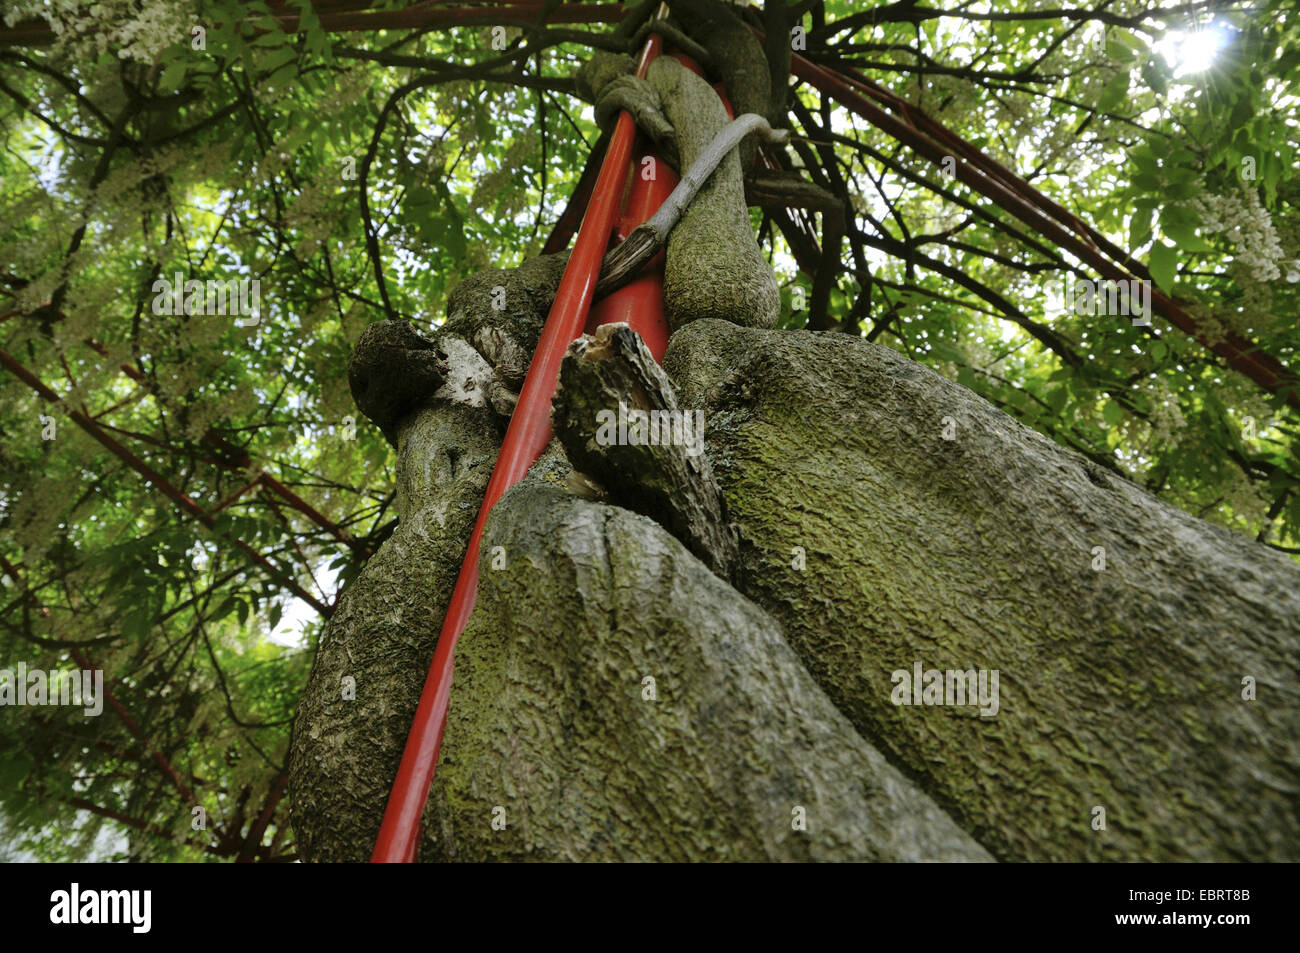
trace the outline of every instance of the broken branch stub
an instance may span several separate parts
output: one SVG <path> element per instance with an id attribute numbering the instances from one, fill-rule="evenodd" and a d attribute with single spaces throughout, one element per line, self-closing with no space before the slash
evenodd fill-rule
<path id="1" fill-rule="evenodd" d="M 573 342 L 561 366 L 559 385 L 553 404 L 553 427 L 574 467 L 603 485 L 613 502 L 658 521 L 722 578 L 731 579 L 739 557 L 736 530 L 728 523 L 722 499 L 703 451 L 704 413 L 681 409 L 671 384 L 639 336 L 627 324 L 605 325 Z"/>

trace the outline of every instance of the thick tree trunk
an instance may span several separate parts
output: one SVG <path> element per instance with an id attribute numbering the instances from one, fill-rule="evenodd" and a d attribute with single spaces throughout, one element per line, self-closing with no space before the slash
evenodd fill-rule
<path id="1" fill-rule="evenodd" d="M 410 341 L 415 332 L 403 322 L 377 322 L 368 328 L 352 355 L 349 370 L 357 403 L 393 440 L 397 449 L 395 505 L 400 525 L 342 595 L 318 645 L 315 662 L 296 717 L 290 757 L 291 813 L 301 856 L 318 860 L 364 860 L 369 856 L 465 548 L 499 450 L 504 426 L 568 256 L 534 258 L 515 270 L 487 270 L 463 280 L 448 297 L 448 317 L 431 342 Z M 421 380 L 438 391 L 418 390 Z"/>
<path id="2" fill-rule="evenodd" d="M 757 330 L 774 318 L 775 285 L 750 231 L 734 156 L 668 239 L 665 307 L 675 326 L 664 368 L 679 392 L 643 363 L 594 368 L 556 403 L 556 433 L 611 494 L 597 503 L 557 449 L 494 508 L 481 552 L 478 606 L 460 643 L 443 755 L 424 820 L 424 859 L 1299 860 L 1300 733 L 1296 653 L 1300 646 L 1300 567 L 1261 546 L 1169 507 L 1015 422 L 977 397 L 894 352 L 846 335 Z M 294 824 L 304 859 L 365 859 L 372 845 L 457 569 L 508 414 L 559 276 L 558 258 L 467 278 L 451 295 L 449 322 L 427 343 L 402 328 L 372 327 L 360 341 L 349 372 L 360 407 L 398 443 L 400 527 L 341 600 L 325 632 L 295 726 L 291 765 Z M 628 407 L 703 410 L 707 466 L 672 452 L 625 453 L 595 442 L 597 405 L 627 387 Z M 717 126 L 721 109 L 706 83 L 661 59 L 650 76 L 686 163 L 705 136 L 703 96 Z M 651 468 L 638 499 L 637 462 Z"/>
<path id="3" fill-rule="evenodd" d="M 1009 419 L 974 395 L 887 349 L 839 335 L 743 329 L 721 322 L 696 322 L 674 335 L 665 364 L 684 406 L 705 409 L 708 458 L 741 543 L 741 596 L 650 519 L 567 493 L 568 468 L 557 448 L 494 511 L 482 546 L 479 603 L 460 646 L 444 753 L 425 821 L 424 859 L 985 859 L 1129 860 L 1296 859 L 1298 569 L 1265 548 L 1168 507 Z M 305 858 L 364 858 L 388 790 L 495 437 L 473 452 L 471 471 L 424 502 L 451 518 L 404 525 L 349 592 L 324 641 L 295 735 L 294 818 Z M 893 674 L 919 664 L 925 669 L 999 671 L 997 713 L 957 706 L 896 706 Z M 403 460 L 442 459 L 446 413 L 472 413 L 449 404 L 412 417 Z M 339 677 L 357 677 L 357 701 L 339 701 Z M 1245 677 L 1258 681 L 1258 701 L 1242 698 Z"/>
<path id="4" fill-rule="evenodd" d="M 300 856 L 311 861 L 361 861 L 367 859 L 375 838 L 464 550 L 500 444 L 496 424 L 488 410 L 449 403 L 417 412 L 406 419 L 399 435 L 399 497 L 405 506 L 398 527 L 342 595 L 319 643 L 313 670 L 296 715 L 290 762 L 291 813 Z"/>
<path id="5" fill-rule="evenodd" d="M 1300 567 L 1265 547 L 1170 507 L 1014 421 L 976 396 L 888 349 L 837 334 L 782 333 L 697 321 L 674 336 L 664 363 L 686 406 L 706 409 L 708 456 L 742 540 L 743 590 L 780 621 L 791 644 L 842 712 L 1001 860 L 1299 860 L 1300 724 L 1296 657 L 1300 644 Z M 971 708 L 895 706 L 893 671 L 911 672 L 918 661 L 926 669 L 997 669 L 1000 674 L 1000 709 L 983 718 Z M 1244 678 L 1257 683 L 1258 700 L 1245 699 Z M 1092 827 L 1098 806 L 1105 809 L 1105 831 Z M 798 546 L 806 555 L 806 569 L 792 569 Z"/>
<path id="6" fill-rule="evenodd" d="M 766 614 L 721 581 L 660 526 L 626 510 L 573 497 L 555 486 L 567 466 L 545 463 L 494 507 L 483 542 L 481 565 L 489 566 L 493 547 L 503 547 L 507 565 L 481 571 L 478 604 L 458 650 L 453 706 L 424 829 L 423 860 L 989 860 L 988 854 L 860 737 L 815 684 Z"/>

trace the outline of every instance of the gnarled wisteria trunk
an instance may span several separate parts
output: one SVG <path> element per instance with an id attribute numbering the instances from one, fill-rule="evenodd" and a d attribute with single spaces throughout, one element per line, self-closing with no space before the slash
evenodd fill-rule
<path id="1" fill-rule="evenodd" d="M 424 814 L 422 860 L 1298 860 L 1300 567 L 1264 546 L 1196 519 L 1013 420 L 971 392 L 858 335 L 775 330 L 776 285 L 748 225 L 743 148 L 703 187 L 666 243 L 664 296 L 674 332 L 661 370 L 629 330 L 608 328 L 570 348 L 553 405 L 556 441 L 530 474 L 494 507 L 481 542 L 477 605 L 459 645 L 441 761 Z M 353 395 L 397 447 L 400 527 L 345 594 L 326 630 L 295 727 L 290 770 L 297 844 L 307 860 L 365 859 L 373 844 L 461 556 L 514 399 L 559 278 L 559 259 L 537 259 L 514 271 L 477 274 L 452 292 L 447 322 L 427 339 L 395 321 L 370 326 L 352 354 Z M 619 59 L 593 59 L 580 76 L 605 115 L 612 89 L 688 165 L 726 120 L 707 82 L 666 60 L 636 81 Z M 672 6 L 747 111 L 783 113 L 756 40 L 716 2 L 677 0 Z"/>
<path id="2" fill-rule="evenodd" d="M 715 481 L 740 543 L 738 569 L 724 580 L 659 523 L 638 513 L 636 459 L 618 464 L 598 489 L 574 475 L 559 443 L 494 510 L 482 544 L 478 605 L 459 647 L 446 738 L 424 825 L 422 859 L 1294 860 L 1300 749 L 1295 688 L 1300 629 L 1300 568 L 1264 547 L 1168 506 L 1014 421 L 973 394 L 890 350 L 839 334 L 759 330 L 700 320 L 675 333 L 664 363 L 679 405 L 704 411 L 707 472 L 683 479 Z M 404 421 L 398 462 L 406 492 L 401 528 L 346 595 L 327 630 L 296 729 L 293 762 L 294 819 L 306 858 L 361 859 L 368 855 L 494 447 L 475 411 L 444 399 Z M 594 416 L 556 422 L 570 447 L 599 430 Z M 355 700 L 340 690 L 345 675 L 356 680 Z M 647 478 L 662 466 L 646 454 Z"/>

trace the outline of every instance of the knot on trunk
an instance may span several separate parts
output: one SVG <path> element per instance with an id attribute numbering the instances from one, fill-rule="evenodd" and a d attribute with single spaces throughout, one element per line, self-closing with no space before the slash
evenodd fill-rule
<path id="1" fill-rule="evenodd" d="M 435 399 L 477 407 L 488 406 L 499 415 L 509 417 L 569 255 L 565 253 L 528 259 L 515 269 L 488 269 L 466 277 L 448 294 L 446 322 L 426 338 L 405 320 L 382 320 L 369 325 L 360 336 L 349 359 L 349 385 L 358 409 L 381 429 L 389 443 L 396 447 L 399 425 L 404 417 Z"/>
<path id="2" fill-rule="evenodd" d="M 348 366 L 348 376 L 351 393 L 359 410 L 379 427 L 391 444 L 396 445 L 396 426 L 401 417 L 437 391 L 444 382 L 449 368 L 445 357 L 436 343 L 420 335 L 409 322 L 402 320 L 384 320 L 369 325 L 362 333 L 352 351 Z"/>

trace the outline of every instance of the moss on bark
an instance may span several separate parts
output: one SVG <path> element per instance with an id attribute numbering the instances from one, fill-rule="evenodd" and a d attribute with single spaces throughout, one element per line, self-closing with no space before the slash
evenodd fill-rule
<path id="1" fill-rule="evenodd" d="M 734 151 L 723 160 L 668 237 L 664 283 L 665 313 L 674 330 L 695 319 L 714 318 L 757 327 L 774 327 L 780 311 L 779 291 L 771 270 L 756 243 L 747 211 L 740 156 Z M 728 121 L 720 101 L 708 83 L 668 57 L 652 62 L 647 79 L 657 90 L 667 118 L 674 130 L 682 167 L 688 169 Z"/>
<path id="2" fill-rule="evenodd" d="M 482 545 L 478 603 L 457 651 L 456 681 L 438 775 L 424 821 L 423 860 L 990 860 L 985 852 L 856 733 L 811 679 L 768 616 L 717 578 L 659 525 L 625 510 L 579 499 L 532 477 L 511 491 L 493 510 Z M 504 547 L 506 566 L 491 570 L 492 547 Z"/>
<path id="3" fill-rule="evenodd" d="M 743 589 L 782 624 L 792 645 L 841 711 L 1001 860 L 1296 860 L 1300 746 L 1296 651 L 1300 643 L 1300 567 L 1250 540 L 1170 507 L 1012 420 L 970 392 L 889 350 L 838 334 L 757 331 L 719 322 L 696 322 L 673 336 L 665 363 L 685 406 L 705 407 L 708 456 L 742 538 Z M 1000 670 L 1000 712 L 988 719 L 969 708 L 895 706 L 891 673 L 918 662 L 926 668 Z M 1258 680 L 1258 701 L 1243 700 L 1245 677 Z M 1093 830 L 1094 808 L 1105 808 L 1106 830 Z M 806 555 L 806 569 L 794 569 L 798 546 Z"/>

